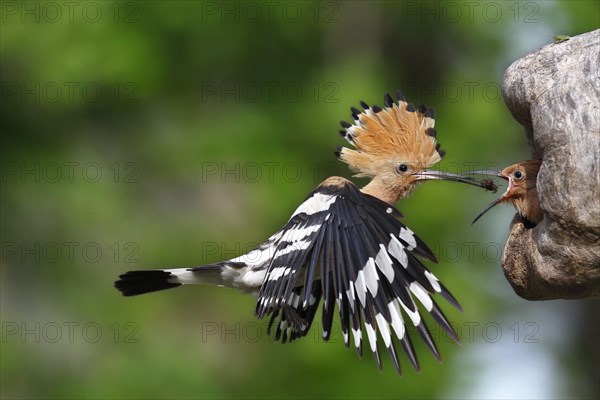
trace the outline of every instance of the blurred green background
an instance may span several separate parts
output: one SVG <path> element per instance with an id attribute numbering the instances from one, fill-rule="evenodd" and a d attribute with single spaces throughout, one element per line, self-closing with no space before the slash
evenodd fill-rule
<path id="1" fill-rule="evenodd" d="M 350 120 L 349 108 L 360 100 L 381 105 L 384 92 L 402 88 L 409 100 L 436 108 L 438 137 L 448 155 L 438 167 L 453 172 L 470 168 L 497 168 L 529 157 L 524 135 L 503 104 L 500 89 L 503 72 L 511 62 L 553 41 L 554 34 L 576 35 L 599 27 L 600 14 L 598 1 L 476 2 L 165 2 L 66 2 L 2 1 L 1 6 L 1 267 L 1 397 L 11 398 L 597 398 L 599 391 L 598 302 L 578 301 L 526 302 L 515 295 L 500 270 L 500 255 L 513 211 L 501 206 L 472 227 L 469 221 L 496 195 L 452 183 L 425 184 L 398 205 L 408 225 L 434 249 L 441 262 L 431 267 L 462 304 L 462 314 L 439 302 L 461 334 L 463 346 L 455 346 L 431 324 L 445 361 L 439 366 L 418 339 L 414 339 L 423 370 L 416 374 L 402 355 L 403 376 L 398 378 L 386 354 L 382 374 L 368 353 L 360 361 L 353 350 L 344 348 L 339 331 L 328 344 L 321 341 L 318 322 L 309 337 L 289 345 L 272 344 L 264 329 L 266 322 L 253 319 L 254 299 L 231 290 L 214 287 L 191 287 L 134 298 L 123 298 L 111 285 L 120 273 L 133 269 L 196 265 L 233 257 L 251 248 L 281 226 L 310 190 L 328 175 L 352 176 L 331 152 L 343 142 L 337 133 L 340 119 Z"/>

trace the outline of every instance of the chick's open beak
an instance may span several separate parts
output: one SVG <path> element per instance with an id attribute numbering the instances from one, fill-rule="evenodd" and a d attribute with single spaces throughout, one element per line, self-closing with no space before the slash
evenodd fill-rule
<path id="1" fill-rule="evenodd" d="M 473 224 L 479 219 L 488 211 L 495 206 L 505 201 L 507 196 L 506 197 L 506 193 L 503 194 L 503 195 L 499 197 L 495 200 L 489 205 L 479 214 L 475 217 L 471 224 Z"/>
<path id="2" fill-rule="evenodd" d="M 509 183 L 507 190 L 499 197 L 486 207 L 481 213 L 476 216 L 472 222 L 473 224 L 479 219 L 487 212 L 495 206 L 507 200 L 510 192 L 513 188 L 513 184 L 511 179 L 500 171 L 474 171 L 467 174 L 491 175 L 497 176 L 508 181 Z"/>

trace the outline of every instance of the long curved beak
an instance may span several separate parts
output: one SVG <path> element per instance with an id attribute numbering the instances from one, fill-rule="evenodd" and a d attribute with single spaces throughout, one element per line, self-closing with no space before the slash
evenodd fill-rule
<path id="1" fill-rule="evenodd" d="M 477 171 L 471 171 L 463 173 L 466 175 L 485 175 L 500 176 L 501 172 L 502 171 L 484 170 L 481 170 Z"/>
<path id="2" fill-rule="evenodd" d="M 477 182 L 472 178 L 457 174 L 433 170 L 427 170 L 413 174 L 417 179 L 417 181 L 432 180 L 441 180 L 457 182 L 463 183 L 479 187 L 481 187 L 481 184 Z"/>

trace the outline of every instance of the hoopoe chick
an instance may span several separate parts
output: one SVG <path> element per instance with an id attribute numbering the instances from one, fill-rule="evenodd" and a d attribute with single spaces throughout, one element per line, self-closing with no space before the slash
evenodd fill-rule
<path id="1" fill-rule="evenodd" d="M 381 362 L 376 341 L 381 338 L 398 372 L 400 367 L 394 343 L 399 342 L 416 370 L 419 366 L 406 324 L 412 325 L 438 360 L 440 355 L 420 312 L 423 307 L 456 343 L 459 338 L 431 295 L 439 294 L 460 310 L 458 303 L 446 288 L 425 266 L 420 259 L 437 262 L 433 253 L 413 232 L 398 220 L 403 216 L 393 205 L 412 190 L 418 182 L 436 179 L 462 182 L 478 186 L 472 179 L 457 175 L 425 170 L 440 160 L 443 154 L 435 140 L 433 111 L 424 107 L 416 109 L 399 94 L 396 103 L 389 94 L 385 96 L 385 108 L 371 107 L 361 102 L 364 112 L 352 108 L 354 124 L 342 122 L 342 135 L 357 149 L 339 148 L 335 153 L 361 176 L 373 178 L 362 190 L 343 177 L 330 177 L 320 184 L 295 211 L 283 227 L 251 252 L 232 259 L 202 266 L 161 270 L 131 271 L 121 275 L 115 285 L 126 297 L 191 284 L 213 284 L 235 288 L 257 296 L 256 313 L 257 318 L 270 316 L 267 333 L 276 326 L 275 340 L 285 342 L 307 335 L 322 299 L 322 334 L 325 341 L 330 338 L 336 303 L 345 346 L 349 346 L 351 336 L 358 353 L 362 354 L 363 331 L 380 369 Z"/>
<path id="2" fill-rule="evenodd" d="M 509 166 L 500 171 L 475 171 L 474 174 L 479 174 L 496 175 L 508 181 L 508 186 L 506 192 L 494 201 L 475 218 L 472 223 L 474 223 L 489 210 L 498 204 L 506 202 L 510 202 L 516 209 L 519 214 L 527 221 L 530 226 L 535 226 L 543 219 L 543 212 L 539 204 L 539 200 L 537 190 L 537 175 L 541 164 L 541 160 L 527 160 Z"/>

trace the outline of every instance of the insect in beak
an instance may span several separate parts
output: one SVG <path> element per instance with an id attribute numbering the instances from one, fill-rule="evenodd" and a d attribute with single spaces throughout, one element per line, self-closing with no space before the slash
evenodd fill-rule
<path id="1" fill-rule="evenodd" d="M 470 172 L 467 174 L 480 175 L 487 175 L 496 176 L 508 181 L 509 183 L 507 190 L 499 197 L 486 207 L 481 213 L 476 216 L 472 222 L 472 225 L 486 213 L 495 206 L 507 200 L 511 191 L 513 187 L 513 183 L 509 176 L 505 175 L 500 171 L 495 171 L 483 170 L 481 171 L 476 171 Z"/>

